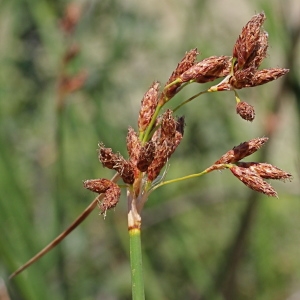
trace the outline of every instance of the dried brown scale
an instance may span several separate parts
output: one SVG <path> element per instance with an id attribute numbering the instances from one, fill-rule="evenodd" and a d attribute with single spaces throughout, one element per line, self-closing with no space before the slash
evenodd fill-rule
<path id="1" fill-rule="evenodd" d="M 147 171 L 148 179 L 149 181 L 153 181 L 156 177 L 157 178 L 160 173 L 160 172 L 165 165 L 170 155 L 170 149 L 173 148 L 173 141 L 169 139 L 166 139 L 160 144 L 156 146 L 156 149 L 155 156 Z"/>
<path id="2" fill-rule="evenodd" d="M 167 85 L 169 84 L 179 77 L 179 76 L 190 68 L 194 65 L 198 54 L 199 54 L 196 47 L 185 54 L 185 55 L 176 68 L 173 72 L 166 84 Z"/>
<path id="3" fill-rule="evenodd" d="M 245 102 L 241 101 L 236 105 L 236 110 L 237 114 L 238 114 L 244 119 L 248 121 L 253 121 L 255 117 L 255 113 L 254 108 L 253 106 Z"/>
<path id="4" fill-rule="evenodd" d="M 132 127 L 129 127 L 126 139 L 127 150 L 130 158 L 130 161 L 135 165 L 138 159 L 141 147 L 141 143 L 137 134 Z"/>
<path id="5" fill-rule="evenodd" d="M 178 131 L 176 131 L 173 145 L 173 147 L 172 149 L 171 147 L 170 156 L 173 154 L 180 143 L 183 137 L 183 133 Z"/>
<path id="6" fill-rule="evenodd" d="M 141 103 L 141 108 L 139 113 L 138 122 L 138 127 L 140 132 L 146 131 L 145 130 L 151 121 L 153 115 L 156 109 L 158 102 L 159 84 L 158 82 L 154 82 L 144 96 Z"/>
<path id="7" fill-rule="evenodd" d="M 115 207 L 119 201 L 119 199 L 121 194 L 121 190 L 118 185 L 114 184 L 106 191 L 105 196 L 101 202 L 99 206 L 99 207 L 101 211 L 103 215 L 107 210 Z"/>
<path id="8" fill-rule="evenodd" d="M 255 50 L 259 41 L 261 33 L 261 27 L 266 18 L 263 12 L 252 17 L 250 21 L 243 27 L 242 31 L 237 40 L 234 46 L 233 51 L 233 57 L 237 58 L 238 66 L 239 69 L 242 69 L 245 65 L 249 64 L 249 59 L 250 61 L 254 58 L 251 56 Z"/>
<path id="9" fill-rule="evenodd" d="M 270 184 L 266 182 L 255 172 L 247 168 L 237 167 L 239 166 L 234 166 L 230 168 L 230 169 L 233 175 L 235 176 L 241 181 L 248 187 L 258 192 L 274 197 L 278 197 L 277 193 Z"/>
<path id="10" fill-rule="evenodd" d="M 247 162 L 238 162 L 237 164 L 239 167 L 248 168 L 252 171 L 255 172 L 261 177 L 265 179 L 284 180 L 288 179 L 292 179 L 292 175 L 282 170 L 277 167 L 267 163 Z"/>
<path id="11" fill-rule="evenodd" d="M 196 48 L 195 48 L 186 53 L 182 60 L 181 61 L 177 66 L 177 67 L 173 72 L 166 84 L 165 86 L 169 85 L 171 83 L 175 80 L 183 73 L 193 66 L 195 63 L 198 54 L 199 54 Z M 177 88 L 182 84 L 180 82 L 169 87 L 165 92 L 166 98 L 171 99 L 176 93 Z"/>
<path id="12" fill-rule="evenodd" d="M 257 69 L 261 64 L 263 60 L 267 55 L 268 43 L 268 34 L 266 31 L 262 31 L 260 34 L 256 47 L 255 51 L 253 53 L 253 57 L 250 61 L 249 66 L 252 66 L 256 68 Z M 248 67 L 247 65 L 243 67 Z"/>
<path id="13" fill-rule="evenodd" d="M 185 121 L 185 120 L 184 116 L 182 116 L 178 118 L 176 124 L 176 131 L 180 133 L 181 133 L 182 137 L 184 133 Z"/>
<path id="14" fill-rule="evenodd" d="M 180 76 L 181 81 L 184 82 L 194 81 L 199 83 L 203 83 L 207 82 L 212 81 L 218 78 L 227 76 L 230 72 L 231 66 L 231 57 L 227 56 L 219 56 L 221 57 L 214 56 L 205 59 L 199 62 L 193 66 L 188 70 L 182 74 Z"/>
<path id="15" fill-rule="evenodd" d="M 110 188 L 112 183 L 110 180 L 106 179 L 102 178 L 104 179 L 95 179 L 87 180 L 83 182 L 84 187 L 94 192 L 99 194 L 101 193 L 105 193 L 107 189 L 109 189 Z"/>
<path id="16" fill-rule="evenodd" d="M 119 153 L 119 159 L 116 161 L 114 166 L 113 169 L 117 171 L 120 175 L 124 182 L 124 183 L 131 184 L 134 182 L 134 168 L 133 164 L 129 161 L 125 160 Z"/>
<path id="17" fill-rule="evenodd" d="M 238 162 L 240 160 L 252 154 L 262 147 L 262 145 L 268 141 L 268 137 L 262 137 L 264 138 L 259 138 L 253 139 L 247 142 L 241 143 L 240 145 L 236 146 L 232 149 L 227 152 L 218 160 L 213 164 L 226 164 Z"/>
<path id="18" fill-rule="evenodd" d="M 173 137 L 176 131 L 176 121 L 174 118 L 170 109 L 169 109 L 162 115 L 161 128 L 161 139 L 165 139 L 167 137 Z"/>
<path id="19" fill-rule="evenodd" d="M 152 141 L 150 141 L 141 147 L 141 148 L 137 162 L 137 167 L 141 172 L 145 172 L 146 171 L 153 160 L 155 155 L 155 143 Z"/>
<path id="20" fill-rule="evenodd" d="M 98 146 L 99 148 L 98 157 L 103 166 L 110 169 L 113 169 L 117 160 L 119 159 L 118 155 L 114 153 L 113 152 L 111 148 L 106 148 L 103 143 L 99 143 Z"/>

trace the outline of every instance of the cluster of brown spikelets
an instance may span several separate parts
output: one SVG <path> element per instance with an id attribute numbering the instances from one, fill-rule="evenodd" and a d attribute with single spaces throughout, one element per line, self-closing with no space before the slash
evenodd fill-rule
<path id="1" fill-rule="evenodd" d="M 268 34 L 261 28 L 265 18 L 264 12 L 252 17 L 243 29 L 234 46 L 232 56 L 212 56 L 196 62 L 198 53 L 196 48 L 187 52 L 172 74 L 162 90 L 158 82 L 153 83 L 142 99 L 138 120 L 138 132 L 129 126 L 126 142 L 127 140 L 128 159 L 99 143 L 99 159 L 104 167 L 115 170 L 123 180 L 128 188 L 128 192 L 135 199 L 137 211 L 140 211 L 153 186 L 162 179 L 161 172 L 180 143 L 183 137 L 185 121 L 183 117 L 175 117 L 171 108 L 160 114 L 161 108 L 168 102 L 188 84 L 193 82 L 202 83 L 213 81 L 219 78 L 224 78 L 220 83 L 210 88 L 204 92 L 234 91 L 237 103 L 236 111 L 244 120 L 253 121 L 255 114 L 253 106 L 240 100 L 236 91 L 238 89 L 260 85 L 276 79 L 287 73 L 287 69 L 277 68 L 258 70 L 262 60 L 266 57 L 268 45 Z M 292 175 L 266 163 L 244 162 L 239 161 L 257 151 L 269 138 L 257 138 L 241 144 L 226 153 L 207 170 L 207 172 L 229 168 L 234 175 L 247 186 L 252 189 L 270 196 L 277 196 L 276 191 L 263 179 L 290 179 Z M 94 179 L 84 181 L 84 187 L 98 193 L 105 193 L 104 199 L 98 205 L 103 214 L 109 209 L 115 207 L 118 202 L 121 193 L 120 188 L 116 183 L 106 179 Z"/>

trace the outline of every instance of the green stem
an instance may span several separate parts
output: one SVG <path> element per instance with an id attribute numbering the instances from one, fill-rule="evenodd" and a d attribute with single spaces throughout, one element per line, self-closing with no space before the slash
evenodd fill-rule
<path id="1" fill-rule="evenodd" d="M 140 228 L 133 228 L 129 230 L 130 244 L 130 258 L 131 268 L 132 290 L 132 299 L 135 300 L 141 300 L 145 299 L 144 286 L 143 272 L 142 263 L 141 238 L 141 232 Z"/>
<path id="2" fill-rule="evenodd" d="M 140 133 L 140 141 L 141 139 L 144 144 L 148 139 L 149 135 L 156 121 L 156 119 L 163 105 L 158 105 L 156 108 L 155 112 L 152 117 L 150 124 L 148 125 L 146 131 L 141 135 Z"/>
<path id="3" fill-rule="evenodd" d="M 202 176 L 216 170 L 220 170 L 230 168 L 234 165 L 230 164 L 215 164 L 210 167 L 199 173 L 197 173 L 174 179 L 166 181 L 164 181 L 154 186 L 151 190 L 151 192 L 160 187 L 168 184 L 174 183 L 185 180 Z"/>
<path id="4" fill-rule="evenodd" d="M 186 100 L 176 107 L 173 111 L 174 112 L 176 111 L 184 105 L 189 102 L 203 94 L 208 93 L 208 90 L 207 90 L 200 92 Z"/>

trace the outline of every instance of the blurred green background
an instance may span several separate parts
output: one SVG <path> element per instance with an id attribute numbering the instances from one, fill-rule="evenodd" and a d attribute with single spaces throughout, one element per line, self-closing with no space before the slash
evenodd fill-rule
<path id="1" fill-rule="evenodd" d="M 82 299 L 131 299 L 126 199 L 124 194 L 115 211 L 109 211 L 105 220 L 96 211 L 58 247 L 9 283 L 8 276 L 67 227 L 93 199 L 94 195 L 82 187 L 82 180 L 103 177 L 110 178 L 113 172 L 103 169 L 97 158 L 97 144 L 100 140 L 107 146 L 126 155 L 125 137 L 129 125 L 135 128 L 140 102 L 144 93 L 155 79 L 165 83 L 186 51 L 198 47 L 199 60 L 212 55 L 231 55 L 232 48 L 242 27 L 254 14 L 263 10 L 268 16 L 263 28 L 269 32 L 269 51 L 262 67 L 286 67 L 292 69 L 287 76 L 269 84 L 239 92 L 242 99 L 255 107 L 257 116 L 253 123 L 248 123 L 235 114 L 234 93 L 217 93 L 202 97 L 183 107 L 179 113 L 186 116 L 185 137 L 170 162 L 168 179 L 202 171 L 228 150 L 242 142 L 260 136 L 270 136 L 269 143 L 249 160 L 269 162 L 293 174 L 294 179 L 292 183 L 272 182 L 279 195 L 278 200 L 250 191 L 227 171 L 215 172 L 203 177 L 163 187 L 152 194 L 143 213 L 143 246 L 144 273 L 147 299 L 300 299 L 300 196 L 299 180 L 300 166 L 299 143 L 300 89 L 300 61 L 299 57 L 300 5 L 299 0 L 213 1 L 128 1 L 114 0 L 73 2 L 80 7 L 80 18 L 75 31 L 67 36 L 63 33 L 60 21 L 69 2 L 44 0 L 1 0 L 0 5 L 0 191 L 0 300 L 5 299 L 5 285 L 12 299 Z M 73 76 L 84 70 L 89 75 L 81 88 L 63 97 L 58 92 L 58 82 L 63 75 Z M 206 87 L 195 84 L 182 91 L 171 103 L 172 107 Z M 80 49 L 79 54 L 66 65 L 62 64 L 64 53 L 75 42 Z M 59 111 L 56 104 L 63 99 L 65 106 Z"/>

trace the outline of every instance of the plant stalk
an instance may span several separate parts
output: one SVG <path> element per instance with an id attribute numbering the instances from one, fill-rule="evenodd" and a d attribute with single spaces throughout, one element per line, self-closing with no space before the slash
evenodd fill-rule
<path id="1" fill-rule="evenodd" d="M 141 217 L 137 209 L 136 203 L 137 199 L 132 190 L 128 190 L 127 196 L 128 200 L 128 228 L 130 243 L 130 262 L 131 270 L 132 292 L 132 300 L 144 300 L 145 298 L 144 286 L 143 271 L 142 262 L 141 239 Z"/>
<path id="2" fill-rule="evenodd" d="M 132 299 L 135 300 L 141 300 L 145 299 L 144 286 L 143 271 L 142 262 L 141 239 L 141 230 L 136 228 L 131 228 L 133 229 L 129 229 L 130 245 L 130 261 L 131 269 L 132 291 Z"/>

